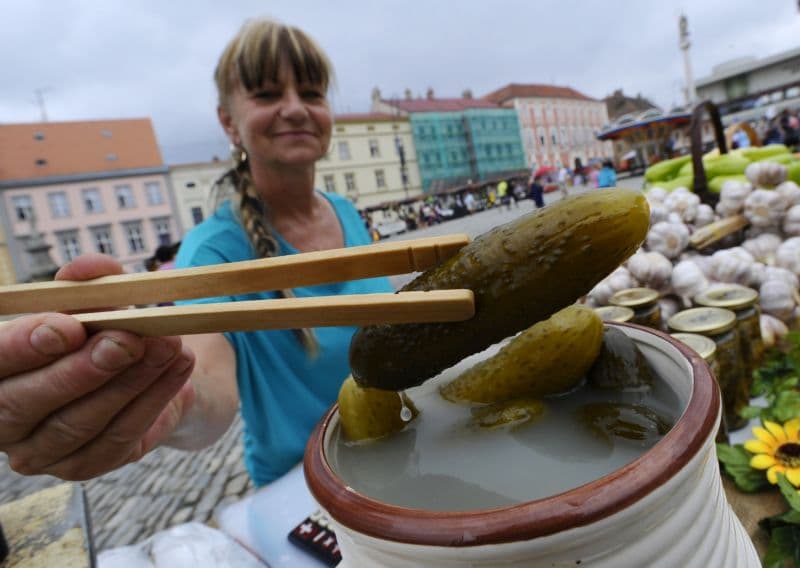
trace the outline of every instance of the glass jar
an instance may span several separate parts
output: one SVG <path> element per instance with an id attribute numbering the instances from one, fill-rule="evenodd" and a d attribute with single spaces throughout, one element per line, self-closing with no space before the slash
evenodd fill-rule
<path id="1" fill-rule="evenodd" d="M 758 304 L 758 292 L 750 288 L 734 284 L 716 287 L 697 296 L 694 300 L 696 304 L 704 306 L 725 308 L 735 312 L 737 319 L 737 326 L 740 336 L 742 356 L 745 368 L 745 378 L 748 384 L 748 390 L 752 386 L 753 372 L 758 369 L 763 359 L 764 347 L 760 329 L 760 310 Z"/>
<path id="2" fill-rule="evenodd" d="M 612 295 L 608 303 L 614 306 L 626 307 L 634 310 L 634 315 L 630 322 L 656 329 L 662 329 L 661 311 L 658 303 L 659 293 L 653 289 L 638 287 L 640 288 L 631 288 L 619 291 Z"/>
<path id="3" fill-rule="evenodd" d="M 678 332 L 670 335 L 680 341 L 692 349 L 707 362 L 715 379 L 719 374 L 719 364 L 716 357 L 716 343 L 708 337 L 699 334 Z M 723 411 L 715 442 L 729 444 L 727 424 L 727 419 Z"/>
<path id="4" fill-rule="evenodd" d="M 603 321 L 607 321 L 623 323 L 631 321 L 634 316 L 634 311 L 630 308 L 619 306 L 605 306 L 601 307 L 595 308 L 596 313 L 598 314 Z"/>
<path id="5" fill-rule="evenodd" d="M 717 378 L 721 390 L 728 430 L 732 431 L 740 429 L 748 423 L 747 419 L 740 416 L 740 412 L 749 402 L 750 389 L 745 377 L 745 371 L 741 351 L 741 344 L 737 328 L 737 318 L 734 312 L 725 308 L 711 307 L 699 307 L 682 311 L 672 316 L 667 322 L 671 332 L 696 333 L 712 339 L 716 345 L 716 357 L 719 367 Z"/>

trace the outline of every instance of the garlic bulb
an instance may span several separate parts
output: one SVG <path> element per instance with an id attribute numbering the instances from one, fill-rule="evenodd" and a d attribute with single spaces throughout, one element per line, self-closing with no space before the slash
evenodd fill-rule
<path id="1" fill-rule="evenodd" d="M 713 223 L 716 219 L 715 213 L 712 207 L 707 204 L 702 203 L 698 205 L 694 221 L 695 228 L 699 228 Z M 652 211 L 651 213 L 651 220 L 652 218 Z"/>
<path id="2" fill-rule="evenodd" d="M 681 223 L 659 222 L 651 227 L 646 238 L 647 248 L 651 251 L 659 252 L 668 258 L 677 258 L 684 249 L 688 246 L 689 238 L 689 231 L 687 226 Z"/>
<path id="3" fill-rule="evenodd" d="M 670 212 L 678 214 L 681 221 L 688 223 L 692 222 L 696 217 L 698 205 L 700 204 L 700 199 L 696 194 L 685 191 L 681 191 L 675 190 L 666 197 L 664 201 L 664 205 Z"/>
<path id="4" fill-rule="evenodd" d="M 785 165 L 774 162 L 762 161 L 750 163 L 745 169 L 745 174 L 750 181 L 755 187 L 766 188 L 773 188 L 786 180 L 788 170 Z"/>
<path id="5" fill-rule="evenodd" d="M 685 260 L 676 264 L 672 270 L 671 279 L 672 290 L 680 296 L 690 298 L 695 296 L 706 289 L 709 283 L 702 271 L 692 260 Z"/>
<path id="6" fill-rule="evenodd" d="M 650 204 L 650 224 L 651 226 L 659 222 L 666 221 L 669 213 L 668 209 L 662 204 Z"/>
<path id="7" fill-rule="evenodd" d="M 795 307 L 794 294 L 794 289 L 788 284 L 781 280 L 768 280 L 762 284 L 759 290 L 759 298 L 760 306 L 763 312 L 772 315 L 785 322 L 791 319 Z"/>
<path id="8" fill-rule="evenodd" d="M 738 254 L 728 249 L 724 249 L 715 252 L 712 256 L 712 279 L 718 282 L 735 283 L 745 285 L 749 282 L 751 261 L 745 260 Z"/>
<path id="9" fill-rule="evenodd" d="M 665 189 L 661 187 L 653 187 L 646 191 L 645 196 L 651 206 L 655 204 L 663 203 L 664 199 L 669 195 L 669 192 Z"/>
<path id="10" fill-rule="evenodd" d="M 765 347 L 768 348 L 775 346 L 784 336 L 788 334 L 788 328 L 784 322 L 777 318 L 768 314 L 762 314 L 760 316 L 759 321 L 762 339 Z"/>
<path id="11" fill-rule="evenodd" d="M 786 208 L 785 203 L 780 194 L 772 190 L 762 189 L 756 189 L 747 196 L 744 203 L 744 215 L 753 226 L 760 227 L 765 227 L 779 223 L 782 219 Z"/>
<path id="12" fill-rule="evenodd" d="M 767 280 L 766 273 L 767 266 L 764 264 L 759 262 L 755 262 L 750 265 L 748 280 L 746 285 L 757 290 L 763 282 Z"/>
<path id="13" fill-rule="evenodd" d="M 729 217 L 740 213 L 743 209 L 745 200 L 752 190 L 752 186 L 746 182 L 732 180 L 728 180 L 722 185 L 720 193 L 720 199 L 716 206 L 716 212 L 723 217 Z"/>
<path id="14" fill-rule="evenodd" d="M 596 306 L 602 306 L 607 305 L 608 300 L 612 295 L 618 291 L 629 288 L 634 287 L 635 283 L 627 269 L 623 267 L 618 267 L 615 271 L 599 282 L 588 294 L 588 299 L 590 304 Z"/>
<path id="15" fill-rule="evenodd" d="M 768 264 L 774 260 L 775 253 L 777 249 L 782 243 L 782 239 L 777 234 L 771 233 L 764 233 L 746 240 L 742 243 L 742 247 L 749 251 L 753 256 L 757 260 Z"/>
<path id="16" fill-rule="evenodd" d="M 767 281 L 772 280 L 780 280 L 785 282 L 795 290 L 800 287 L 800 279 L 797 274 L 785 268 L 772 266 L 767 266 L 764 271 L 762 281 L 758 284 L 762 284 Z"/>
<path id="17" fill-rule="evenodd" d="M 626 266 L 631 276 L 643 286 L 657 290 L 662 291 L 668 288 L 670 284 L 670 278 L 673 267 L 671 261 L 662 254 L 657 252 L 644 252 L 640 251 L 631 256 L 627 261 Z"/>
<path id="18" fill-rule="evenodd" d="M 755 260 L 754 256 L 746 249 L 740 246 L 735 246 L 727 249 L 729 252 L 742 260 L 748 263 L 752 264 Z"/>
<path id="19" fill-rule="evenodd" d="M 796 274 L 800 275 L 800 237 L 792 237 L 783 242 L 778 248 L 775 253 L 775 265 L 781 267 L 788 269 Z"/>
<path id="20" fill-rule="evenodd" d="M 790 236 L 796 236 L 800 235 L 800 205 L 792 205 L 786 212 L 782 222 L 783 234 Z"/>
<path id="21" fill-rule="evenodd" d="M 800 205 L 800 187 L 793 181 L 785 181 L 776 187 L 775 191 L 779 193 L 787 204 L 787 207 L 791 207 L 795 205 Z"/>
<path id="22" fill-rule="evenodd" d="M 683 309 L 683 304 L 676 298 L 672 296 L 666 296 L 658 299 L 658 303 L 661 311 L 661 318 L 665 323 L 673 315 L 677 313 Z"/>

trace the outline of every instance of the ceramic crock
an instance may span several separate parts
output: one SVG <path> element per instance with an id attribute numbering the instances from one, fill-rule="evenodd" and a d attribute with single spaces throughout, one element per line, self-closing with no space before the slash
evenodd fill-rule
<path id="1" fill-rule="evenodd" d="M 462 512 L 438 512 L 406 508 L 384 503 L 355 492 L 339 479 L 325 457 L 338 416 L 335 405 L 319 423 L 307 446 L 304 467 L 309 490 L 333 521 L 343 559 L 340 568 L 383 567 L 470 567 L 597 566 L 618 568 L 623 566 L 674 567 L 757 567 L 761 565 L 750 538 L 728 504 L 721 483 L 714 439 L 720 418 L 720 393 L 705 361 L 692 350 L 664 333 L 632 324 L 609 324 L 620 328 L 634 340 L 661 377 L 668 381 L 686 407 L 683 413 L 667 435 L 643 455 L 627 465 L 589 483 L 555 496 L 506 507 Z"/>

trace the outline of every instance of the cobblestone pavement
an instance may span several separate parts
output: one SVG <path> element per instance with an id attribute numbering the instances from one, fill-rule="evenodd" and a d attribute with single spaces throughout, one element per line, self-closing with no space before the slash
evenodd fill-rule
<path id="1" fill-rule="evenodd" d="M 214 445 L 200 452 L 189 453 L 167 448 L 159 448 L 137 462 L 83 484 L 87 493 L 97 551 L 138 542 L 165 528 L 190 521 L 209 522 L 216 507 L 241 499 L 255 491 L 244 468 L 241 438 L 241 422 L 237 419 L 225 436 Z M 393 237 L 397 239 L 417 238 L 448 233 L 464 232 L 474 237 L 533 209 L 533 201 L 523 200 L 518 206 L 494 208 L 477 214 Z M 9 470 L 5 454 L 0 453 L 0 503 L 6 503 L 58 483 L 58 479 L 48 476 L 23 477 Z M 619 186 L 641 188 L 641 177 L 620 181 Z M 410 279 L 411 274 L 391 278 L 394 285 L 399 287 Z M 544 195 L 547 204 L 559 199 L 561 195 L 557 192 Z M 574 188 L 571 192 L 582 193 L 587 188 Z"/>

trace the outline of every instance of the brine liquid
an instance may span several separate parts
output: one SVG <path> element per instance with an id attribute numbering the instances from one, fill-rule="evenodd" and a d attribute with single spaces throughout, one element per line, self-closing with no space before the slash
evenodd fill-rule
<path id="1" fill-rule="evenodd" d="M 328 447 L 328 458 L 333 468 L 349 487 L 366 496 L 394 505 L 437 511 L 460 511 L 501 507 L 547 497 L 572 489 L 603 476 L 634 460 L 655 443 L 599 436 L 576 416 L 578 408 L 586 403 L 615 401 L 644 404 L 674 424 L 685 406 L 673 390 L 661 380 L 646 398 L 583 386 L 565 395 L 543 399 L 548 409 L 542 418 L 516 428 L 484 429 L 473 424 L 469 406 L 450 403 L 438 395 L 438 385 L 453 379 L 464 367 L 464 362 L 422 386 L 406 391 L 420 411 L 420 415 L 401 432 L 375 442 L 355 444 L 344 441 L 337 426 Z"/>

